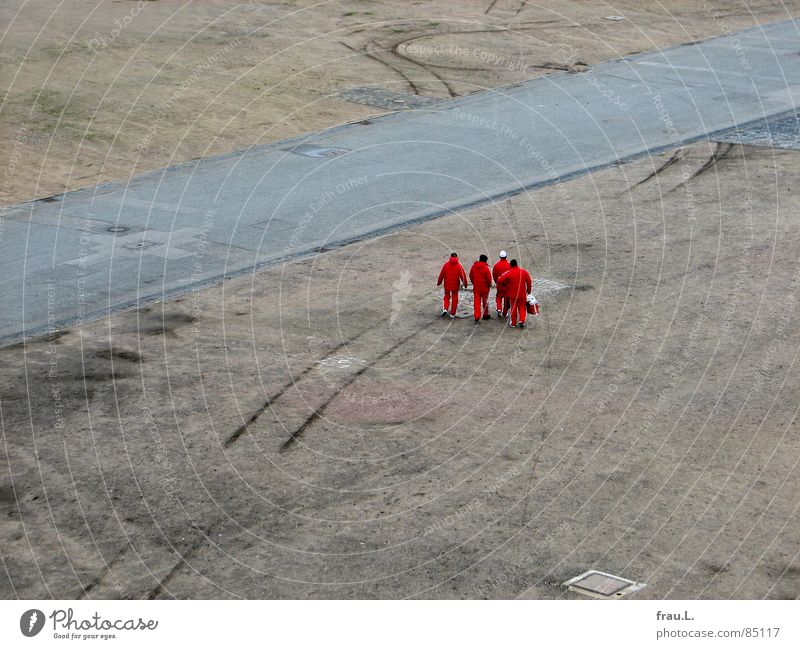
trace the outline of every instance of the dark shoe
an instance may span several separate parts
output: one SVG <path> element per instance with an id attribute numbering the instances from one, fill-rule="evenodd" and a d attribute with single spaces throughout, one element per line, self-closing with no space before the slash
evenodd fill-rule
<path id="1" fill-rule="evenodd" d="M 475 319 L 474 322 L 475 325 L 479 324 L 480 320 L 479 319 Z"/>
<path id="2" fill-rule="evenodd" d="M 486 314 L 483 316 L 483 320 L 490 320 L 491 318 L 492 317 L 488 314 Z"/>
<path id="3" fill-rule="evenodd" d="M 519 322 L 521 323 L 518 323 L 517 327 L 522 329 L 526 328 L 526 326 L 524 322 Z"/>
<path id="4" fill-rule="evenodd" d="M 449 314 L 447 310 L 443 310 L 440 317 L 447 317 Z"/>

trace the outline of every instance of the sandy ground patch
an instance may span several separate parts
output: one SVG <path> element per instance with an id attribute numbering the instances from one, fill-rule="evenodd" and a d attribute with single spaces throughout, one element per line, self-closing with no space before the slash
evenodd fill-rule
<path id="1" fill-rule="evenodd" d="M 4 568 L 0 590 L 5 597 L 569 597 L 559 583 L 593 567 L 649 584 L 637 598 L 794 598 L 800 590 L 798 557 L 797 326 L 797 153 L 737 146 L 686 184 L 681 170 L 700 171 L 718 146 L 704 142 L 687 148 L 681 163 L 663 167 L 671 152 L 351 246 L 66 332 L 60 336 L 0 350 L 5 477 L 0 532 Z M 526 331 L 512 330 L 499 321 L 441 320 L 434 285 L 439 265 L 452 248 L 468 260 L 484 250 L 493 256 L 504 247 L 536 275 L 571 287 L 542 300 L 542 314 Z"/>

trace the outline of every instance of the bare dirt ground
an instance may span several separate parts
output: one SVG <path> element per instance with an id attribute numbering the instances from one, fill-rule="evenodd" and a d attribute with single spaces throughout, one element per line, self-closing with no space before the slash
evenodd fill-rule
<path id="1" fill-rule="evenodd" d="M 0 596 L 32 598 L 383 597 L 570 598 L 560 583 L 592 567 L 649 584 L 637 598 L 796 598 L 800 592 L 798 392 L 798 153 L 703 142 L 685 149 L 675 165 L 670 152 L 448 217 L 0 351 L 0 423 L 3 439 L 0 479 Z M 5 165 L 5 202 L 27 199 L 185 159 L 306 132 L 379 111 L 333 97 L 348 86 L 376 84 L 398 92 L 447 97 L 544 73 L 556 62 L 586 63 L 790 16 L 796 5 L 725 4 L 722 18 L 691 3 L 490 2 L 330 3 L 305 11 L 300 3 L 192 4 L 159 1 L 148 4 L 113 41 L 94 54 L 86 48 L 95 31 L 104 36 L 136 3 L 84 4 L 51 18 L 46 3 L 20 3 L 0 12 L 17 16 L 4 41 L 2 134 L 15 158 Z M 467 260 L 505 248 L 536 276 L 568 287 L 541 295 L 543 314 L 524 332 L 497 321 L 439 320 L 435 275 L 451 248 Z M 450 42 L 479 53 L 440 65 L 407 59 L 451 52 Z M 195 83 L 181 86 L 199 64 L 238 37 L 242 48 L 219 56 Z M 487 63 L 475 47 L 498 53 L 493 60 L 525 61 L 524 71 Z M 271 24 L 250 37 L 253 19 Z M 51 98 L 49 118 L 35 97 Z"/>

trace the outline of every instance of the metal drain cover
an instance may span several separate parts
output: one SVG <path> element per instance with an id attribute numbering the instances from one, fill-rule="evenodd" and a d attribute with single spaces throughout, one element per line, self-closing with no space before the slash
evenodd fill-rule
<path id="1" fill-rule="evenodd" d="M 574 592 L 597 598 L 606 599 L 616 599 L 639 590 L 646 585 L 620 577 L 594 570 L 590 570 L 561 584 Z"/>
<path id="2" fill-rule="evenodd" d="M 310 144 L 301 144 L 285 150 L 298 155 L 317 158 L 333 158 L 338 157 L 350 152 L 350 149 L 333 147 L 322 147 Z"/>

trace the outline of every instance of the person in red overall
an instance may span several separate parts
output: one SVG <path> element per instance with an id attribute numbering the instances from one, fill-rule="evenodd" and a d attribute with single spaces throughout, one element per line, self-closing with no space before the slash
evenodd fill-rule
<path id="1" fill-rule="evenodd" d="M 527 314 L 527 295 L 531 293 L 532 289 L 532 280 L 530 274 L 524 269 L 519 267 L 516 260 L 512 259 L 510 263 L 510 270 L 500 277 L 498 284 L 502 289 L 510 301 L 510 317 L 509 326 L 514 327 L 525 328 L 525 322 Z"/>
<path id="2" fill-rule="evenodd" d="M 440 317 L 445 317 L 449 314 L 451 318 L 455 317 L 458 302 L 459 290 L 461 283 L 466 288 L 468 283 L 465 271 L 458 259 L 458 256 L 454 251 L 447 262 L 443 265 L 438 278 L 437 286 L 444 284 L 443 310 Z"/>
<path id="3" fill-rule="evenodd" d="M 510 269 L 510 265 L 507 259 L 507 253 L 503 249 L 499 254 L 499 260 L 494 265 L 492 271 L 492 276 L 497 288 L 496 293 L 496 309 L 498 318 L 507 318 L 510 304 L 508 300 L 502 292 L 498 281 L 501 276 Z"/>
<path id="4" fill-rule="evenodd" d="M 489 258 L 485 255 L 481 254 L 478 261 L 474 262 L 469 272 L 469 279 L 473 286 L 474 298 L 474 312 L 475 324 L 479 323 L 482 312 L 484 321 L 490 319 L 488 302 L 489 292 L 492 285 L 492 272 L 487 263 Z"/>

